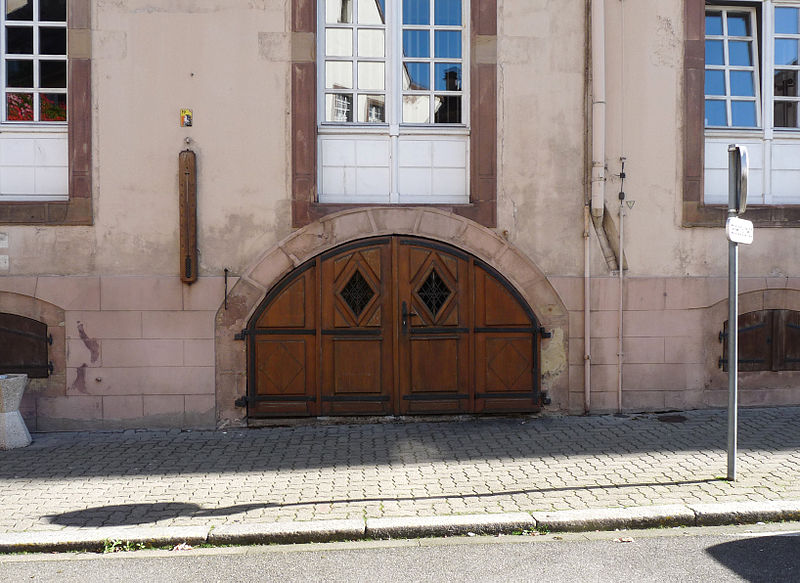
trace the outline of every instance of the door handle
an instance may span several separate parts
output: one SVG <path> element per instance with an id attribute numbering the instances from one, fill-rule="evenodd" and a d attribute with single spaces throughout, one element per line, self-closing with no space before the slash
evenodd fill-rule
<path id="1" fill-rule="evenodd" d="M 411 316 L 419 316 L 413 309 L 409 311 L 407 304 L 404 300 L 401 308 L 401 325 L 402 333 L 406 334 L 408 330 L 409 318 Z"/>

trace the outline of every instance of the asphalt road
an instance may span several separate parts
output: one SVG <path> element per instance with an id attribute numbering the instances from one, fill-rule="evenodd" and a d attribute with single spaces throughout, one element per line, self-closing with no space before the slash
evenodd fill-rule
<path id="1" fill-rule="evenodd" d="M 800 581 L 800 523 L 738 527 L 698 528 L 578 534 L 475 537 L 305 545 L 127 552 L 99 555 L 85 554 L 0 556 L 0 581 L 119 582 L 193 582 L 313 581 L 462 582 L 492 581 L 605 582 L 695 582 L 740 581 L 773 583 Z"/>

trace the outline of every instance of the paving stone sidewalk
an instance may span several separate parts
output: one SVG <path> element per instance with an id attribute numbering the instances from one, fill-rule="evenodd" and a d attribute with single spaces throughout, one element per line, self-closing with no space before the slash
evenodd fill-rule
<path id="1" fill-rule="evenodd" d="M 0 453 L 0 534 L 133 526 L 180 527 L 299 521 L 553 511 L 659 505 L 800 500 L 800 407 L 744 410 L 740 411 L 739 478 L 735 483 L 726 482 L 726 412 L 698 411 L 676 414 L 627 416 L 472 418 L 433 422 L 413 421 L 342 425 L 312 425 L 224 431 L 143 431 L 35 434 L 32 446 Z"/>

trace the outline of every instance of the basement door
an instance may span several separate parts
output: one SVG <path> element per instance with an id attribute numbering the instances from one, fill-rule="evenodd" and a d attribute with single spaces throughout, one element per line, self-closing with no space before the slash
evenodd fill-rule
<path id="1" fill-rule="evenodd" d="M 539 410 L 539 324 L 527 304 L 502 276 L 478 259 L 448 245 L 422 239 L 396 236 L 364 240 L 333 249 L 296 269 L 273 288 L 256 311 L 244 333 L 248 344 L 248 414 L 251 418 L 332 415 L 453 414 L 493 412 L 529 412 Z"/>

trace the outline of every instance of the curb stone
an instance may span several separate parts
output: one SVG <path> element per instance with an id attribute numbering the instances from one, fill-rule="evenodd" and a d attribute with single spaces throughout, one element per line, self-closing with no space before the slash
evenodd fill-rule
<path id="1" fill-rule="evenodd" d="M 507 534 L 526 529 L 530 530 L 535 529 L 536 523 L 529 513 L 505 513 L 503 514 L 438 516 L 422 517 L 371 518 L 366 519 L 366 537 L 382 539 L 393 538 L 412 538 L 446 536 L 465 535 L 470 533 L 477 534 Z"/>
<path id="2" fill-rule="evenodd" d="M 673 505 L 546 512 L 382 518 L 296 522 L 248 523 L 217 526 L 153 527 L 110 527 L 15 533 L 0 533 L 0 553 L 85 551 L 101 552 L 109 541 L 160 546 L 211 544 L 282 544 L 362 540 L 366 538 L 414 538 L 482 534 L 511 534 L 517 531 L 545 528 L 552 532 L 569 532 L 685 526 L 712 526 L 800 520 L 800 500 L 795 501 L 741 502 L 713 504 Z"/>

